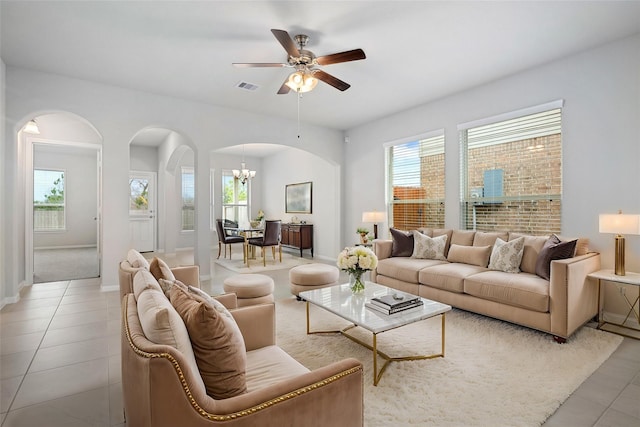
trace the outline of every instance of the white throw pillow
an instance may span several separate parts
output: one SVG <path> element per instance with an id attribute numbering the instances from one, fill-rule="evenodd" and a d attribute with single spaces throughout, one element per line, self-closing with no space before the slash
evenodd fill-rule
<path id="1" fill-rule="evenodd" d="M 523 256 L 525 239 L 524 237 L 519 237 L 519 238 L 506 242 L 499 238 L 496 239 L 490 258 L 489 269 L 503 271 L 509 273 L 520 273 L 520 264 Z"/>
<path id="2" fill-rule="evenodd" d="M 444 253 L 447 240 L 447 234 L 432 238 L 415 230 L 413 231 L 414 241 L 414 246 L 412 258 L 442 260 L 446 260 Z"/>
<path id="3" fill-rule="evenodd" d="M 139 252 L 134 249 L 130 249 L 127 254 L 127 260 L 133 268 L 143 268 L 148 270 L 150 265 L 148 261 Z"/>

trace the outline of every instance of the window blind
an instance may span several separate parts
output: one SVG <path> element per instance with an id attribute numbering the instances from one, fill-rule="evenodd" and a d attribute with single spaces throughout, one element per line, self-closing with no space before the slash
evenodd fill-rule
<path id="1" fill-rule="evenodd" d="M 445 193 L 444 178 L 444 133 L 426 138 L 386 146 L 388 192 L 387 199 L 389 224 L 393 227 L 405 230 L 411 230 L 424 227 L 440 228 L 444 226 L 444 197 Z"/>
<path id="2" fill-rule="evenodd" d="M 461 228 L 489 231 L 512 231 L 538 235 L 561 232 L 562 162 L 561 109 L 554 109 L 466 129 L 460 131 L 461 157 Z"/>

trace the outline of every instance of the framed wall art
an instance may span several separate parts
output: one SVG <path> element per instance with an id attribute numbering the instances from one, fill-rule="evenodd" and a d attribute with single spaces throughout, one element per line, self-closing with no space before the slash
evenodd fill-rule
<path id="1" fill-rule="evenodd" d="M 312 214 L 312 182 L 302 182 L 304 183 L 289 184 L 285 186 L 285 212 L 288 213 Z"/>

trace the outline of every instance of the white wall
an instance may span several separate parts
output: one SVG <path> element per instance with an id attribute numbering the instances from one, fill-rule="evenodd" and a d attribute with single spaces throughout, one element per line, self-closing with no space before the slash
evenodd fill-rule
<path id="1" fill-rule="evenodd" d="M 381 143 L 444 128 L 446 141 L 446 186 L 445 221 L 448 228 L 459 228 L 459 148 L 457 128 L 458 124 L 560 99 L 566 100 L 563 112 L 563 177 L 562 232 L 567 235 L 591 238 L 591 248 L 602 253 L 602 268 L 613 268 L 614 236 L 598 233 L 598 214 L 613 213 L 620 209 L 627 213 L 640 214 L 640 92 L 640 35 L 632 37 L 521 73 L 352 129 L 347 132 L 350 141 L 345 147 L 346 168 L 344 181 L 345 201 L 344 234 L 352 233 L 360 224 L 362 208 L 384 210 L 384 153 Z M 640 236 L 627 236 L 627 270 L 640 272 Z M 622 310 L 612 289 L 607 288 L 607 310 L 617 312 Z M 361 191 L 363 185 L 376 191 Z M 381 235 L 388 235 L 385 227 Z"/>
<path id="2" fill-rule="evenodd" d="M 33 249 L 44 248 L 77 247 L 97 246 L 97 221 L 93 218 L 97 217 L 97 151 L 84 149 L 54 148 L 37 144 L 34 147 L 34 169 L 42 169 L 63 170 L 65 179 L 65 230 L 58 231 L 34 232 L 33 239 Z"/>
<path id="3" fill-rule="evenodd" d="M 0 206 L 6 206 L 5 187 L 5 161 L 6 157 L 5 148 L 6 144 L 5 119 L 5 77 L 6 69 L 4 61 L 0 60 Z M 7 282 L 5 262 L 5 247 L 7 239 L 6 236 L 5 209 L 0 209 L 0 308 L 8 302 L 5 297 L 10 296 L 5 290 Z"/>
<path id="4" fill-rule="evenodd" d="M 197 228 L 195 235 L 195 262 L 199 264 L 204 278 L 210 274 L 210 233 L 199 235 L 198 230 L 209 230 L 209 190 L 210 152 L 223 147 L 256 142 L 295 146 L 338 164 L 342 162 L 342 132 L 310 125 L 305 125 L 305 138 L 301 141 L 297 139 L 297 122 L 162 96 L 130 90 L 13 67 L 6 67 L 6 155 L 4 159 L 6 170 L 5 198 L 24 204 L 20 184 L 16 179 L 23 171 L 25 161 L 21 158 L 16 135 L 28 118 L 51 111 L 68 111 L 84 118 L 91 123 L 102 137 L 103 149 L 103 204 L 105 211 L 103 226 L 104 237 L 102 286 L 106 289 L 117 286 L 117 264 L 126 255 L 128 238 L 128 199 L 123 196 L 122 189 L 127 187 L 130 166 L 129 159 L 129 142 L 138 131 L 150 127 L 171 129 L 180 134 L 195 151 Z M 15 255 L 8 259 L 5 267 L 6 296 L 15 296 L 24 277 L 24 214 L 19 209 L 8 213 L 5 222 L 12 235 L 5 244 Z"/>
<path id="5" fill-rule="evenodd" d="M 285 185 L 289 184 L 312 181 L 312 214 L 295 214 L 299 220 L 314 224 L 314 256 L 331 260 L 335 260 L 338 253 L 346 244 L 353 244 L 352 239 L 346 239 L 346 243 L 342 239 L 339 225 L 341 221 L 340 184 L 340 166 L 298 149 L 288 148 L 283 151 L 263 159 L 264 177 L 262 181 L 262 192 L 265 196 L 262 205 L 267 219 L 281 219 L 285 222 L 289 222 L 294 215 L 285 213 Z M 261 207 L 255 206 L 256 211 Z M 308 255 L 308 250 L 303 252 Z"/>
<path id="6" fill-rule="evenodd" d="M 130 169 L 133 171 L 158 172 L 158 147 L 135 146 L 131 145 L 130 148 Z"/>

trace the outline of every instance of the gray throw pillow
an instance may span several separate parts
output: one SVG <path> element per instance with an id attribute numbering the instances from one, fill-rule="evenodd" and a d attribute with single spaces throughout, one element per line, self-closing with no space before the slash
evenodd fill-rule
<path id="1" fill-rule="evenodd" d="M 392 257 L 409 257 L 412 255 L 414 247 L 414 238 L 412 234 L 398 229 L 390 228 L 390 230 L 392 237 Z"/>
<path id="2" fill-rule="evenodd" d="M 545 243 L 537 258 L 535 271 L 538 276 L 547 280 L 550 280 L 550 267 L 551 261 L 571 258 L 574 254 L 577 240 L 572 240 L 567 242 L 563 242 L 553 233 Z"/>

